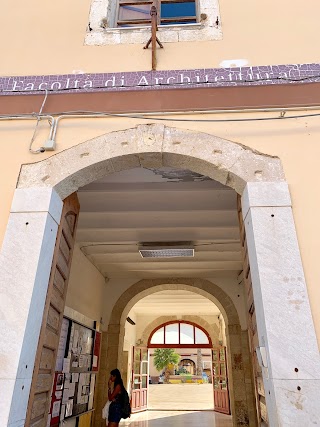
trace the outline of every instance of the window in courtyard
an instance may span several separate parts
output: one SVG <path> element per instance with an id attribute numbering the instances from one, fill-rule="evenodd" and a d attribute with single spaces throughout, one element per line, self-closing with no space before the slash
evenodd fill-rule
<path id="1" fill-rule="evenodd" d="M 161 326 L 154 331 L 150 339 L 150 343 L 149 343 L 151 347 L 156 347 L 160 345 L 171 347 L 174 346 L 181 346 L 190 347 L 194 346 L 199 347 L 210 347 L 211 345 L 210 340 L 205 331 L 201 329 L 195 325 L 191 323 L 183 322 L 171 322 Z"/>
<path id="2" fill-rule="evenodd" d="M 164 344 L 164 329 L 163 327 L 159 329 L 153 334 L 151 341 L 151 344 Z"/>
<path id="3" fill-rule="evenodd" d="M 119 0 L 119 4 L 117 24 L 118 27 L 150 26 L 151 22 L 150 10 L 153 3 L 157 8 L 158 25 L 176 25 L 196 23 L 197 21 L 196 1 L 176 0 L 158 0 L 154 1 L 150 0 L 138 0 L 134 1 L 126 0 Z"/>

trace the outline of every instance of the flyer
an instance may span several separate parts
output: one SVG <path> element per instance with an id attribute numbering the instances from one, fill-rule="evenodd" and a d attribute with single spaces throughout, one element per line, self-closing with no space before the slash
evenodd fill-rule
<path id="1" fill-rule="evenodd" d="M 98 365 L 98 359 L 97 355 L 94 355 L 93 358 L 93 362 L 92 366 L 95 367 L 99 366 Z"/>
<path id="2" fill-rule="evenodd" d="M 72 415 L 73 405 L 73 400 L 69 400 L 66 404 L 66 411 L 65 416 L 68 417 Z"/>
<path id="3" fill-rule="evenodd" d="M 56 391 L 55 394 L 55 398 L 59 400 L 60 399 L 62 398 L 62 390 L 58 391 Z"/>
<path id="4" fill-rule="evenodd" d="M 59 400 L 60 401 L 56 401 L 53 403 L 52 410 L 52 418 L 59 417 L 60 413 L 61 401 Z"/>
<path id="5" fill-rule="evenodd" d="M 69 373 L 70 371 L 70 359 L 66 358 L 64 358 L 63 361 L 63 369 L 62 369 L 64 373 Z"/>
<path id="6" fill-rule="evenodd" d="M 63 394 L 62 403 L 66 404 L 65 403 L 69 400 L 69 389 L 65 388 L 67 389 L 64 389 Z"/>
<path id="7" fill-rule="evenodd" d="M 72 382 L 75 383 L 79 381 L 79 373 L 72 373 Z"/>
<path id="8" fill-rule="evenodd" d="M 69 389 L 69 397 L 70 397 L 74 396 L 75 392 L 75 389 L 76 383 L 70 383 L 69 386 L 68 391 Z"/>

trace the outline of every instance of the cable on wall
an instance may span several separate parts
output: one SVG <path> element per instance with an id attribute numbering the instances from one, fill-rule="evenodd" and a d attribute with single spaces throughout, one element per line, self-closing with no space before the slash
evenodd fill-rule
<path id="1" fill-rule="evenodd" d="M 37 154 L 45 151 L 46 150 L 42 147 L 38 148 L 40 149 L 33 150 L 32 147 L 32 146 L 34 142 L 38 126 L 41 119 L 41 115 L 48 96 L 48 91 L 46 88 L 45 93 L 45 95 L 41 106 L 39 112 L 37 116 L 37 120 L 33 134 L 29 145 L 29 152 L 34 153 L 32 154 Z"/>

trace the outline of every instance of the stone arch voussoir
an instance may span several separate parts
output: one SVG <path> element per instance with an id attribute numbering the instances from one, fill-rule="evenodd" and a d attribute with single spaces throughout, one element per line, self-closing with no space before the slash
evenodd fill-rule
<path id="1" fill-rule="evenodd" d="M 234 189 L 238 194 L 242 194 L 247 182 L 272 181 L 284 181 L 284 174 L 279 158 L 266 155 L 253 150 L 238 143 L 233 142 L 205 133 L 169 127 L 159 124 L 138 125 L 134 128 L 112 132 L 99 136 L 60 152 L 43 161 L 22 166 L 18 184 L 18 188 L 42 187 L 53 187 L 62 199 L 76 191 L 81 187 L 114 172 L 139 167 L 155 168 L 170 167 L 188 169 L 211 178 Z"/>
<path id="2" fill-rule="evenodd" d="M 201 294 L 216 304 L 224 317 L 226 324 L 235 325 L 240 325 L 239 316 L 231 298 L 219 287 L 212 282 L 204 279 L 180 278 L 169 278 L 167 279 L 143 279 L 134 284 L 125 291 L 118 299 L 112 311 L 110 319 L 110 325 L 124 325 L 127 316 L 132 307 L 141 299 L 156 292 L 163 290 L 168 290 L 179 289 L 191 291 Z"/>

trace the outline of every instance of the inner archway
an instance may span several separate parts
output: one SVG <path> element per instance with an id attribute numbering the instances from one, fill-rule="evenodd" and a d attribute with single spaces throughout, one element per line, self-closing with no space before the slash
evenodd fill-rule
<path id="1" fill-rule="evenodd" d="M 246 329 L 242 331 L 238 314 L 233 302 L 231 298 L 219 287 L 210 281 L 203 279 L 181 278 L 170 278 L 166 279 L 141 280 L 133 285 L 123 293 L 114 306 L 112 311 L 108 328 L 108 333 L 104 335 L 107 345 L 107 352 L 103 371 L 109 372 L 113 366 L 119 366 L 125 370 L 126 368 L 127 359 L 123 353 L 123 347 L 125 332 L 125 323 L 128 315 L 133 306 L 144 297 L 163 290 L 178 289 L 199 293 L 211 301 L 218 306 L 225 320 L 226 326 L 226 339 L 229 350 L 228 355 L 229 376 L 231 411 L 233 415 L 235 425 L 247 423 L 249 426 L 250 413 L 254 407 L 254 401 L 251 394 L 246 394 L 245 370 L 248 368 L 250 373 L 250 366 L 245 366 L 244 360 L 249 360 L 248 338 Z M 104 381 L 102 377 L 100 393 L 103 394 L 107 383 L 107 377 L 104 373 Z"/>

